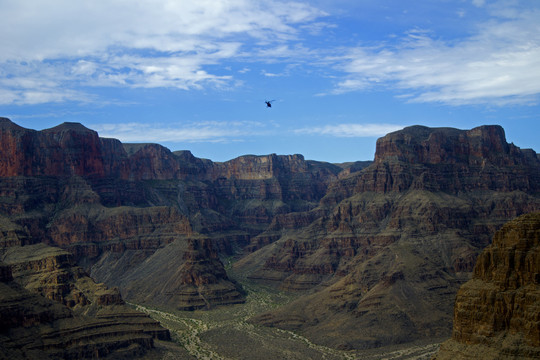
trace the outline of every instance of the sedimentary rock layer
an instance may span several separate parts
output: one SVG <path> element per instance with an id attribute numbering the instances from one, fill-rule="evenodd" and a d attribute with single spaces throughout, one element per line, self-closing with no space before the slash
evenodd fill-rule
<path id="1" fill-rule="evenodd" d="M 126 306 L 117 289 L 111 289 L 102 284 L 97 284 L 80 267 L 76 266 L 72 255 L 64 250 L 41 244 L 10 247 L 2 257 L 0 291 L 0 348 L 2 356 L 11 359 L 42 359 L 55 358 L 78 359 L 110 356 L 115 357 L 135 357 L 152 349 L 154 339 L 170 340 L 169 331 L 147 316 Z"/>
<path id="2" fill-rule="evenodd" d="M 494 236 L 493 243 L 482 252 L 475 266 L 472 279 L 461 287 L 456 298 L 454 310 L 454 322 L 452 338 L 443 344 L 436 358 L 440 360 L 447 359 L 538 359 L 540 355 L 540 213 L 532 213 L 518 218 L 506 224 Z"/>
<path id="3" fill-rule="evenodd" d="M 317 208 L 313 210 L 309 224 L 299 228 L 288 224 L 287 218 L 306 219 L 311 216 L 294 214 L 277 217 L 273 226 L 257 237 L 264 245 L 272 237 L 273 243 L 239 261 L 235 266 L 239 272 L 250 271 L 250 279 L 275 284 L 282 289 L 292 291 L 317 291 L 275 311 L 254 317 L 255 323 L 296 330 L 320 343 L 343 348 L 358 348 L 405 342 L 411 339 L 448 336 L 451 328 L 453 300 L 457 289 L 470 275 L 479 252 L 486 246 L 497 229 L 512 218 L 539 209 L 540 163 L 534 151 L 521 149 L 506 143 L 503 129 L 497 126 L 487 126 L 466 130 L 414 126 L 378 139 L 374 163 L 358 172 L 342 177 L 332 184 Z"/>

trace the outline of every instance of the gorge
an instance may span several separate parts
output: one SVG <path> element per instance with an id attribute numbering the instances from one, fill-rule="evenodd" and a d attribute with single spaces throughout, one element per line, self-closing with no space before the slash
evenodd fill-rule
<path id="1" fill-rule="evenodd" d="M 168 330 L 125 302 L 166 311 L 209 311 L 232 308 L 246 301 L 250 283 L 290 295 L 290 301 L 248 316 L 250 326 L 291 331 L 318 345 L 347 352 L 435 339 L 456 338 L 454 301 L 460 287 L 482 268 L 476 259 L 503 224 L 521 215 L 540 211 L 540 159 L 536 151 L 507 143 L 503 128 L 493 125 L 466 130 L 412 126 L 378 139 L 374 161 L 336 164 L 307 160 L 301 155 L 246 155 L 223 163 L 198 158 L 186 150 L 172 152 L 159 144 L 124 144 L 117 140 L 99 137 L 97 133 L 75 122 L 40 131 L 22 128 L 6 118 L 0 118 L 0 252 L 2 283 L 0 350 L 15 356 L 86 358 L 116 354 L 144 356 L 156 345 L 171 338 Z M 59 343 L 58 332 L 76 335 L 77 331 L 95 345 L 84 347 L 78 339 Z M 118 337 L 118 341 L 99 342 L 104 337 L 91 330 L 99 328 Z"/>

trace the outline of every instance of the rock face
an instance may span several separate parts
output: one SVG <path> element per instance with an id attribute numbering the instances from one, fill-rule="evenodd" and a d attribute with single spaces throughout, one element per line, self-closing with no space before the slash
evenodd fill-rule
<path id="1" fill-rule="evenodd" d="M 513 191 L 535 191 L 540 187 L 539 173 L 535 170 L 538 165 L 538 155 L 532 150 L 519 148 L 512 144 L 506 143 L 504 131 L 500 126 L 483 126 L 470 130 L 461 130 L 449 128 L 429 128 L 421 126 L 412 126 L 378 139 L 374 164 L 363 170 L 362 175 L 347 179 L 350 181 L 341 184 L 342 188 L 335 189 L 339 198 L 349 196 L 353 193 L 371 191 L 379 193 L 420 189 L 434 192 L 441 191 L 452 193 L 483 190 L 508 192 Z"/>
<path id="2" fill-rule="evenodd" d="M 77 123 L 66 123 L 50 129 L 39 132 L 25 129 L 4 118 L 0 118 L 0 127 L 1 151 L 4 155 L 0 161 L 0 176 L 64 175 L 105 176 L 103 159 L 101 155 L 100 141 L 97 133 Z"/>
<path id="3" fill-rule="evenodd" d="M 71 254 L 59 248 L 54 248 L 41 243 L 22 247 L 16 246 L 9 248 L 1 259 L 2 279 L 0 283 L 0 313 L 1 323 L 0 350 L 9 359 L 90 358 L 109 356 L 118 357 L 134 357 L 152 349 L 154 339 L 170 340 L 170 333 L 149 317 L 126 306 L 117 289 L 110 289 L 102 284 L 97 284 L 79 267 L 75 265 Z"/>
<path id="4" fill-rule="evenodd" d="M 72 253 L 71 260 L 98 281 L 118 287 L 126 300 L 174 309 L 203 309 L 245 301 L 241 287 L 231 279 L 221 260 L 234 258 L 232 271 L 257 282 L 299 295 L 295 303 L 252 318 L 255 323 L 298 331 L 315 342 L 344 349 L 372 347 L 450 335 L 454 297 L 461 284 L 468 280 L 478 255 L 503 223 L 525 213 L 540 210 L 540 163 L 537 153 L 506 143 L 503 128 L 488 125 L 470 130 L 413 126 L 378 139 L 375 160 L 338 165 L 306 160 L 300 155 L 247 155 L 222 163 L 197 158 L 188 151 L 171 151 L 157 144 L 122 144 L 118 140 L 102 138 L 80 124 L 68 123 L 44 131 L 27 130 L 2 117 L 0 131 L 0 254 L 8 256 L 14 247 L 48 244 Z M 50 287 L 42 294 L 54 294 L 67 305 L 82 301 L 72 290 Z M 116 302 L 112 292 L 102 300 Z"/>
<path id="5" fill-rule="evenodd" d="M 3 257 L 3 263 L 9 265 L 13 279 L 28 290 L 37 293 L 46 298 L 60 303 L 70 308 L 76 309 L 85 308 L 86 313 L 92 307 L 88 305 L 123 305 L 124 301 L 117 289 L 109 289 L 103 284 L 97 284 L 88 276 L 84 270 L 76 265 L 72 254 L 62 249 L 42 244 L 38 244 L 21 247 L 9 247 Z"/>
<path id="6" fill-rule="evenodd" d="M 435 359 L 538 359 L 540 355 L 540 213 L 532 213 L 518 218 L 506 224 L 495 235 L 492 244 L 488 246 L 478 258 L 472 279 L 461 287 L 457 295 L 454 310 L 454 324 L 452 339 L 443 344 Z"/>
<path id="7" fill-rule="evenodd" d="M 124 295 L 132 301 L 138 303 L 178 310 L 210 309 L 215 306 L 235 304 L 244 302 L 244 296 L 238 285 L 229 279 L 210 238 L 200 237 L 181 238 L 157 250 L 147 257 L 142 257 L 138 251 L 131 250 L 103 255 L 93 267 L 92 275 L 108 283 L 115 283 L 121 288 Z"/>

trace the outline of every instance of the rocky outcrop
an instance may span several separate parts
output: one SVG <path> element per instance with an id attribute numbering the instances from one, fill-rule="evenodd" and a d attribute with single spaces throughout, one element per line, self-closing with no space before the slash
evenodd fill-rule
<path id="1" fill-rule="evenodd" d="M 129 158 L 130 168 L 130 180 L 156 180 L 173 179 L 179 177 L 180 165 L 175 156 L 171 151 L 162 146 L 155 144 L 145 144 L 136 151 L 128 148 L 128 150 L 133 151 Z"/>
<path id="2" fill-rule="evenodd" d="M 62 304 L 70 308 L 80 308 L 92 304 L 103 305 L 124 304 L 119 292 L 114 289 L 109 289 L 102 284 L 96 284 L 88 276 L 83 269 L 76 265 L 72 255 L 68 252 L 59 248 L 50 247 L 44 244 L 38 244 L 21 247 L 10 247 L 4 255 L 2 261 L 10 267 L 13 278 L 28 290 L 37 293 L 46 298 Z"/>
<path id="3" fill-rule="evenodd" d="M 69 309 L 19 287 L 16 283 L 0 283 L 0 322 L 2 326 L 0 330 L 0 352 L 5 359 L 89 359 L 108 356 L 112 358 L 135 358 L 151 350 L 153 346 L 153 339 L 151 335 L 143 332 L 142 328 L 136 325 L 127 325 L 121 322 L 94 318 L 73 316 Z"/>
<path id="4" fill-rule="evenodd" d="M 217 205 L 214 209 L 225 215 L 236 223 L 235 227 L 244 230 L 251 236 L 255 236 L 261 233 L 273 221 L 274 217 L 293 212 L 301 212 L 310 210 L 316 207 L 318 202 L 324 195 L 330 183 L 334 181 L 341 169 L 337 166 L 330 164 L 304 160 L 303 156 L 299 155 L 280 156 L 275 154 L 263 156 L 243 156 L 224 163 L 215 163 L 209 175 L 212 180 L 212 186 L 215 190 Z"/>
<path id="5" fill-rule="evenodd" d="M 538 191 L 540 182 L 538 167 L 539 160 L 537 154 L 530 149 L 522 150 L 515 146 L 506 142 L 504 131 L 500 126 L 483 126 L 468 130 L 461 130 L 449 128 L 430 128 L 419 126 L 413 126 L 378 139 L 375 160 L 375 165 L 357 186 L 357 191 L 400 191 L 410 188 L 452 192 L 477 190 L 508 191 Z M 404 167 L 405 163 L 413 165 Z"/>
<path id="6" fill-rule="evenodd" d="M 360 192 L 373 192 L 384 193 L 394 191 L 421 190 L 453 193 L 482 190 L 508 192 L 513 191 L 535 192 L 539 190 L 540 176 L 538 169 L 539 157 L 532 149 L 521 149 L 505 140 L 504 130 L 499 126 L 483 126 L 469 130 L 461 130 L 450 128 L 430 128 L 422 126 L 413 126 L 390 134 L 378 139 L 374 163 L 360 172 L 344 178 L 334 184 L 332 189 L 323 200 L 324 204 L 335 205 L 346 198 Z"/>
<path id="7" fill-rule="evenodd" d="M 244 295 L 239 286 L 229 279 L 211 239 L 201 236 L 194 236 L 186 238 L 180 238 L 164 247 L 159 249 L 146 258 L 142 258 L 137 252 L 129 250 L 122 253 L 109 253 L 101 257 L 92 269 L 92 275 L 106 282 L 118 284 L 124 295 L 129 301 L 176 310 L 184 310 L 207 309 L 217 306 L 241 303 L 245 301 Z"/>
<path id="8" fill-rule="evenodd" d="M 291 155 L 281 155 L 271 154 L 261 156 L 249 155 L 241 156 L 223 163 L 215 163 L 211 172 L 211 177 L 214 179 L 223 178 L 241 180 L 259 180 L 275 178 L 289 182 L 293 186 L 295 185 L 291 179 L 294 175 L 303 174 L 308 174 L 325 182 L 333 180 L 336 174 L 341 170 L 338 166 L 326 163 L 311 161 L 306 161 L 303 156 L 299 154 Z"/>
<path id="9" fill-rule="evenodd" d="M 167 281 L 169 292 L 171 298 L 167 300 L 167 304 L 174 303 L 175 307 L 182 310 L 191 310 L 203 308 L 209 309 L 213 306 L 227 304 L 242 303 L 245 301 L 239 287 L 230 282 L 223 265 L 220 260 L 209 239 L 203 239 L 199 240 L 189 240 L 187 249 L 182 256 L 185 261 L 175 274 L 176 282 Z"/>
<path id="10" fill-rule="evenodd" d="M 65 123 L 56 127 L 39 132 L 22 128 L 5 118 L 0 118 L 0 127 L 1 151 L 3 155 L 0 161 L 0 176 L 17 176 L 50 175 L 57 176 L 76 175 L 92 177 L 97 176 L 104 176 L 105 172 L 99 138 L 96 132 L 88 129 L 77 123 Z"/>
<path id="11" fill-rule="evenodd" d="M 149 325 L 149 333 L 160 339 L 169 339 L 168 330 L 160 327 L 158 323 L 147 317 L 141 320 L 141 313 L 135 312 L 126 306 L 124 301 L 117 288 L 109 288 L 102 283 L 97 283 L 81 268 L 77 266 L 71 253 L 59 248 L 41 244 L 18 247 L 12 247 L 8 249 L 2 258 L 2 262 L 8 268 L 12 278 L 7 277 L 7 281 L 12 280 L 29 291 L 40 295 L 47 299 L 52 300 L 65 306 L 73 311 L 77 315 L 96 316 L 100 318 L 110 318 L 115 316 L 124 321 Z M 138 320 L 133 321 L 130 316 Z"/>
<path id="12" fill-rule="evenodd" d="M 478 258 L 472 279 L 460 288 L 455 301 L 452 339 L 443 344 L 435 359 L 538 359 L 540 355 L 540 213 L 532 213 L 518 218 L 506 224 L 495 234 L 492 244 L 488 246 Z"/>
<path id="13" fill-rule="evenodd" d="M 135 357 L 152 349 L 154 339 L 170 340 L 170 333 L 149 317 L 126 306 L 117 289 L 110 289 L 102 284 L 96 284 L 80 267 L 76 266 L 70 253 L 58 248 L 49 247 L 43 243 L 21 247 L 15 246 L 8 248 L 2 259 L 2 275 L 0 302 L 0 314 L 2 326 L 0 330 L 0 348 L 3 354 L 13 359 L 22 358 L 36 359 L 55 358 L 80 359 L 109 356 L 120 357 Z"/>

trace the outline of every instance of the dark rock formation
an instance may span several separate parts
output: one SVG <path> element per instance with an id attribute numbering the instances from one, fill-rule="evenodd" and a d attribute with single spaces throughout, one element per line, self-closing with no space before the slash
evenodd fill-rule
<path id="1" fill-rule="evenodd" d="M 536 359 L 540 357 L 540 213 L 532 213 L 518 218 L 504 225 L 495 235 L 492 244 L 488 246 L 478 258 L 472 279 L 461 287 L 456 298 L 454 312 L 454 324 L 452 338 L 443 344 L 435 359 Z"/>
<path id="2" fill-rule="evenodd" d="M 0 161 L 0 176 L 20 176 L 47 175 L 60 176 L 75 175 L 92 177 L 105 175 L 103 160 L 101 153 L 100 141 L 97 133 L 77 123 L 65 123 L 56 127 L 39 132 L 25 129 L 13 123 L 9 119 L 0 118 L 0 137 L 1 141 L 0 150 L 3 155 Z"/>
<path id="3" fill-rule="evenodd" d="M 121 252 L 104 254 L 92 269 L 92 275 L 108 283 L 114 283 L 118 284 L 127 298 L 138 303 L 180 310 L 208 309 L 215 306 L 232 304 L 245 302 L 243 294 L 237 285 L 229 279 L 213 245 L 211 239 L 201 236 L 196 237 L 180 238 L 164 247 L 157 250 L 147 257 L 141 256 L 140 252 L 132 250 Z"/>
<path id="4" fill-rule="evenodd" d="M 4 254 L 0 268 L 2 275 L 0 285 L 0 349 L 3 356 L 12 359 L 42 359 L 55 358 L 78 359 L 101 357 L 109 355 L 113 357 L 135 357 L 152 349 L 154 339 L 170 340 L 170 333 L 149 317 L 126 306 L 117 289 L 110 289 L 102 284 L 97 284 L 80 268 L 75 265 L 71 254 L 61 249 L 50 247 L 44 244 L 10 247 Z"/>
<path id="5" fill-rule="evenodd" d="M 455 193 L 466 191 L 486 190 L 507 192 L 515 191 L 536 192 L 540 187 L 540 176 L 537 169 L 539 160 L 537 154 L 532 150 L 519 148 L 512 144 L 506 143 L 504 131 L 500 126 L 483 126 L 469 130 L 461 130 L 449 128 L 429 128 L 421 126 L 412 126 L 378 139 L 374 163 L 359 174 L 340 182 L 334 190 L 336 198 L 327 198 L 328 202 L 336 202 L 355 193 L 370 191 L 381 193 L 392 191 L 421 190 Z"/>

